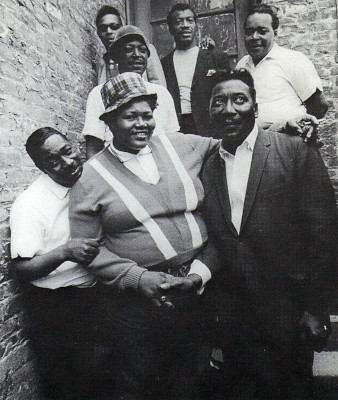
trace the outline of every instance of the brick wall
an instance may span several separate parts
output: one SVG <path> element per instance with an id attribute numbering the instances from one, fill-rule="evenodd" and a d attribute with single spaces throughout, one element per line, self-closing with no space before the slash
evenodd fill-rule
<path id="1" fill-rule="evenodd" d="M 329 110 L 321 124 L 320 133 L 324 143 L 322 148 L 322 152 L 336 191 L 336 197 L 338 200 L 338 160 L 337 153 L 338 133 L 337 129 L 338 97 L 338 70 L 337 15 L 337 0 L 291 0 L 287 1 L 283 0 L 262 1 L 275 6 L 279 9 L 278 14 L 280 18 L 280 26 L 278 40 L 279 44 L 302 52 L 308 56 L 315 65 L 322 80 L 324 91 L 329 103 Z"/>
<path id="2" fill-rule="evenodd" d="M 102 48 L 95 34 L 94 23 L 96 10 L 103 4 L 107 3 L 117 6 L 124 15 L 124 0 L 109 1 L 97 0 L 86 1 L 80 0 L 1 0 L 0 15 L 0 188 L 0 377 L 0 400 L 40 400 L 36 390 L 36 381 L 34 371 L 34 361 L 21 330 L 20 294 L 17 286 L 10 278 L 8 267 L 10 234 L 8 224 L 9 210 L 14 199 L 38 174 L 25 152 L 24 144 L 29 134 L 37 128 L 44 126 L 52 126 L 67 134 L 74 142 L 83 125 L 86 98 L 95 81 L 94 63 L 98 53 Z"/>

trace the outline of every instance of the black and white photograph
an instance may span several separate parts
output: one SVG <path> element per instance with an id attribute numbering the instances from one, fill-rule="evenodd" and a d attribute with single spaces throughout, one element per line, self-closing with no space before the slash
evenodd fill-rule
<path id="1" fill-rule="evenodd" d="M 0 0 L 0 400 L 338 400 L 338 0 Z"/>

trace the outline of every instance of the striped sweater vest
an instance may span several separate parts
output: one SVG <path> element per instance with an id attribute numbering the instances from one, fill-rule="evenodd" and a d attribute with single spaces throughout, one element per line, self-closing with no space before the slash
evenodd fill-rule
<path id="1" fill-rule="evenodd" d="M 207 239 L 206 227 L 197 209 L 203 200 L 204 194 L 203 188 L 198 176 L 205 156 L 210 150 L 211 139 L 199 138 L 198 146 L 193 148 L 188 139 L 179 134 L 174 134 L 169 137 L 165 135 L 159 136 L 152 139 L 150 145 L 152 149 L 154 158 L 159 170 L 160 178 L 159 182 L 155 185 L 144 182 L 127 169 L 123 164 L 106 149 L 87 163 L 81 180 L 86 192 L 91 194 L 89 207 L 99 213 L 103 227 L 103 235 L 107 249 L 121 257 L 135 261 L 141 267 L 149 267 L 162 264 L 179 264 L 195 257 Z"/>

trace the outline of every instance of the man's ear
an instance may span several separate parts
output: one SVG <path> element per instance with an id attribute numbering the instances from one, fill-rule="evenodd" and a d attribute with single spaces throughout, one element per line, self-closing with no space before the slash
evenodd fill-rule
<path id="1" fill-rule="evenodd" d="M 255 103 L 255 108 L 254 106 L 255 112 L 255 118 L 258 118 L 258 105 L 259 104 Z"/>
<path id="2" fill-rule="evenodd" d="M 278 34 L 278 29 L 275 29 L 274 32 L 274 37 L 276 38 Z"/>
<path id="3" fill-rule="evenodd" d="M 39 161 L 34 162 L 37 168 L 41 171 L 45 173 L 47 173 L 43 165 L 43 161 L 41 160 L 37 160 Z"/>

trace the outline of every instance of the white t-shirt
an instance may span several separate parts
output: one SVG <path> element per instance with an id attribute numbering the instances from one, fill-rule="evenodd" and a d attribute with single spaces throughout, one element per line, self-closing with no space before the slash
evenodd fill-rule
<path id="1" fill-rule="evenodd" d="M 157 93 L 157 106 L 153 113 L 156 125 L 153 135 L 157 135 L 165 133 L 171 133 L 178 132 L 180 129 L 174 104 L 172 97 L 166 88 L 160 85 L 144 81 L 148 93 Z M 87 101 L 85 123 L 82 133 L 83 136 L 90 135 L 107 142 L 111 141 L 112 134 L 108 126 L 104 122 L 99 119 L 100 115 L 104 113 L 105 109 L 101 95 L 101 89 L 103 85 L 98 85 L 90 91 Z"/>
<path id="2" fill-rule="evenodd" d="M 192 48 L 187 50 L 181 50 L 175 49 L 173 56 L 173 61 L 178 84 L 179 88 L 180 96 L 181 110 L 182 114 L 191 114 L 191 88 L 199 51 L 199 48 L 196 46 Z"/>
<path id="3" fill-rule="evenodd" d="M 274 123 L 286 121 L 293 118 L 298 117 L 306 113 L 306 108 L 303 102 L 312 96 L 318 90 L 323 91 L 322 85 L 317 72 L 313 64 L 305 55 L 300 52 L 280 47 L 275 43 L 267 55 L 255 66 L 250 55 L 243 57 L 238 63 L 236 68 L 245 68 L 253 75 L 257 97 L 258 109 L 258 121 L 259 125 L 270 125 Z"/>
<path id="4" fill-rule="evenodd" d="M 11 257 L 31 258 L 37 255 L 44 254 L 66 243 L 70 236 L 70 230 L 68 217 L 69 189 L 56 183 L 47 174 L 43 174 L 35 181 L 22 193 L 18 197 L 13 204 L 10 215 L 11 241 Z M 85 270 L 74 262 L 66 261 L 48 275 L 37 280 L 31 282 L 33 285 L 44 288 L 53 289 L 70 286 L 89 287 L 95 283 L 95 279 Z"/>

